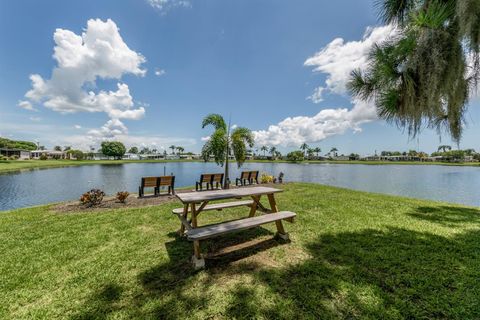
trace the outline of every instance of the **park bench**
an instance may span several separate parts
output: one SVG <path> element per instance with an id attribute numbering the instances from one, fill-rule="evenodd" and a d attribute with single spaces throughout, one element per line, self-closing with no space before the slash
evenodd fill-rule
<path id="1" fill-rule="evenodd" d="M 252 184 L 255 182 L 257 185 L 258 183 L 258 179 L 259 171 L 243 171 L 241 174 L 240 178 L 237 178 L 236 181 L 236 185 L 239 186 L 239 185 L 244 186 L 248 184 Z"/>
<path id="2" fill-rule="evenodd" d="M 139 193 L 138 193 L 140 198 L 145 196 L 145 188 L 154 188 L 154 196 L 159 196 L 161 187 L 166 187 L 168 191 L 168 194 L 174 194 L 175 192 L 174 190 L 175 176 L 162 176 L 158 177 L 141 177 L 141 184 L 139 187 Z"/>
<path id="3" fill-rule="evenodd" d="M 217 173 L 215 174 L 201 174 L 200 179 L 200 180 L 196 182 L 196 191 L 202 191 L 205 185 L 207 190 L 214 189 L 214 182 L 215 184 L 217 189 L 222 186 L 224 174 L 222 173 Z"/>

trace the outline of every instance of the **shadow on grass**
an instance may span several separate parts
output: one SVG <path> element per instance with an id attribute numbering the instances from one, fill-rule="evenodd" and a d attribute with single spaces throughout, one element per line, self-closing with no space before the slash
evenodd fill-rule
<path id="1" fill-rule="evenodd" d="M 359 231 L 320 235 L 302 247 L 309 257 L 302 261 L 288 261 L 288 257 L 282 258 L 281 267 L 271 267 L 254 258 L 258 252 L 272 248 L 274 244 L 260 235 L 272 235 L 268 230 L 259 229 L 220 238 L 210 245 L 217 250 L 226 249 L 229 244 L 249 241 L 258 241 L 254 246 L 246 246 L 221 258 L 213 258 L 205 271 L 196 272 L 190 267 L 189 259 L 192 252 L 191 243 L 178 237 L 165 244 L 171 261 L 146 270 L 137 276 L 143 289 L 133 299 L 129 308 L 134 311 L 133 317 L 171 319 L 212 317 L 217 318 L 317 319 L 352 318 L 389 319 L 394 318 L 480 319 L 480 245 L 480 230 L 468 231 L 449 238 L 400 228 L 389 228 L 381 231 L 368 229 Z M 95 315 L 115 309 L 115 289 L 112 294 L 101 294 L 93 297 L 87 315 Z M 246 257 L 252 257 L 240 263 L 231 263 Z M 246 278 L 254 280 L 244 282 Z"/>
<path id="2" fill-rule="evenodd" d="M 480 210 L 473 208 L 466 208 L 450 206 L 439 206 L 437 207 L 418 207 L 415 212 L 409 213 L 409 215 L 415 218 L 444 225 L 449 227 L 453 227 L 462 225 L 468 223 L 480 223 Z"/>
<path id="3" fill-rule="evenodd" d="M 123 291 L 122 287 L 114 284 L 105 284 L 85 305 L 86 307 L 84 311 L 73 316 L 72 319 L 107 319 L 110 314 L 121 309 L 121 308 L 117 303 L 119 300 Z"/>

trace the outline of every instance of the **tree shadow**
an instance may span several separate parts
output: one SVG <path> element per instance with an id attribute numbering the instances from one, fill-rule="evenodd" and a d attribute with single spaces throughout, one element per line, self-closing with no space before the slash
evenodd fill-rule
<path id="1" fill-rule="evenodd" d="M 92 296 L 85 304 L 85 308 L 82 308 L 83 312 L 73 315 L 72 319 L 107 319 L 110 314 L 122 308 L 116 303 L 120 300 L 121 295 L 123 291 L 123 288 L 115 284 L 109 283 L 101 287 L 99 291 Z"/>
<path id="2" fill-rule="evenodd" d="M 437 207 L 418 207 L 415 212 L 409 213 L 408 215 L 415 218 L 427 221 L 444 225 L 450 227 L 454 227 L 462 225 L 468 223 L 480 223 L 480 210 L 473 208 L 467 208 L 451 206 L 439 206 Z"/>

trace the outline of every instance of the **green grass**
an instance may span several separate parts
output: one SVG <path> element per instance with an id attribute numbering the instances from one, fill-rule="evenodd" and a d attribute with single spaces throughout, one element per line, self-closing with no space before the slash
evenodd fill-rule
<path id="1" fill-rule="evenodd" d="M 227 251 L 233 245 L 243 245 L 240 249 L 207 260 L 207 269 L 196 272 L 189 266 L 192 244 L 176 235 L 180 222 L 169 211 L 180 204 L 175 202 L 155 207 L 72 214 L 54 213 L 46 206 L 0 213 L 0 319 L 132 319 L 207 319 L 257 318 L 272 319 L 319 319 L 342 318 L 391 319 L 480 319 L 480 209 L 427 201 L 373 194 L 311 184 L 286 184 L 284 193 L 277 195 L 280 209 L 295 211 L 298 216 L 295 224 L 284 223 L 293 241 L 287 243 L 273 239 L 274 225 L 222 237 L 202 244 L 203 251 L 213 253 Z M 201 213 L 200 224 L 246 216 L 246 207 Z"/>
<path id="2" fill-rule="evenodd" d="M 50 168 L 70 166 L 93 165 L 104 164 L 111 164 L 115 165 L 129 163 L 157 163 L 180 162 L 200 162 L 203 160 L 83 160 L 79 161 L 73 160 L 0 160 L 0 173 L 46 168 Z M 409 162 L 379 161 L 304 161 L 303 163 L 309 163 L 313 164 L 317 163 L 346 164 L 382 165 L 436 165 L 459 166 L 480 166 L 480 162 L 468 163 L 451 163 L 429 162 Z M 271 163 L 275 162 L 282 163 L 291 163 L 284 160 L 277 160 L 273 161 L 269 160 L 249 160 L 248 163 Z"/>

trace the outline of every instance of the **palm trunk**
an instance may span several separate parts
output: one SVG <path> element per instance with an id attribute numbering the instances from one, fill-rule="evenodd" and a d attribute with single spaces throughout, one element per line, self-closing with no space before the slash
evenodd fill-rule
<path id="1" fill-rule="evenodd" d="M 226 157 L 225 164 L 224 185 L 223 188 L 226 189 L 230 188 L 229 187 L 228 180 L 229 182 L 229 147 L 227 143 Z"/>

